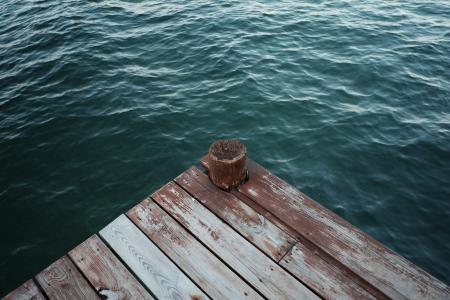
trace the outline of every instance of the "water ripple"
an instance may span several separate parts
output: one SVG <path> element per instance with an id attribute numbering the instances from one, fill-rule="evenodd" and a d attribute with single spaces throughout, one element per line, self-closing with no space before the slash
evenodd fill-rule
<path id="1" fill-rule="evenodd" d="M 450 75 L 450 5 L 448 1 L 399 1 L 391 2 L 341 1 L 213 2 L 147 1 L 143 2 L 114 0 L 90 2 L 49 0 L 26 2 L 8 0 L 0 3 L 0 191 L 0 212 L 2 243 L 0 250 L 0 286 L 6 291 L 23 282 L 145 196 L 196 162 L 215 138 L 239 137 L 246 142 L 252 157 L 292 184 L 439 278 L 449 283 L 450 221 Z"/>

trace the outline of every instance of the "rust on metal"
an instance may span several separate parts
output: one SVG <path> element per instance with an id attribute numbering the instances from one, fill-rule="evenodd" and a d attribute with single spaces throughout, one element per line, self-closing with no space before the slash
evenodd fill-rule
<path id="1" fill-rule="evenodd" d="M 210 168 L 209 173 L 209 177 L 216 186 L 224 190 L 229 191 L 242 183 L 246 178 L 246 165 L 247 151 L 246 146 L 237 140 L 220 140 L 213 143 L 210 148 L 208 156 L 208 160 Z"/>

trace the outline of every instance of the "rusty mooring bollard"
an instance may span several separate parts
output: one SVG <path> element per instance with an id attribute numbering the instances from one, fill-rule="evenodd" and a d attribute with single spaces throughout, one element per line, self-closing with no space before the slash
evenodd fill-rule
<path id="1" fill-rule="evenodd" d="M 237 140 L 220 140 L 213 143 L 210 148 L 208 156 L 209 172 L 209 178 L 215 185 L 222 189 L 229 191 L 243 182 L 246 178 L 247 171 L 246 170 L 246 165 L 247 151 L 246 146 Z"/>

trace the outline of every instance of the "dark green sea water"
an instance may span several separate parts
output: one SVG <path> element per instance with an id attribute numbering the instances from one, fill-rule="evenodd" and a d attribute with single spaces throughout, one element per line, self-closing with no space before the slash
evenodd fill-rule
<path id="1" fill-rule="evenodd" d="M 391 248 L 447 283 L 450 279 L 450 4 L 448 0 L 425 1 L 244 1 L 3 1 L 0 6 L 0 296 L 36 273 L 156 189 L 198 161 L 214 140 L 221 138 L 240 138 L 247 144 L 251 157 L 287 181 Z"/>

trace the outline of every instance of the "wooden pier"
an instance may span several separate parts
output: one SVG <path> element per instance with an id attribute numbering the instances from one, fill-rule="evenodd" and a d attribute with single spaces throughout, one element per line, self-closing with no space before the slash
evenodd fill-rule
<path id="1" fill-rule="evenodd" d="M 450 299 L 449 287 L 347 222 L 251 160 L 247 160 L 248 180 L 237 188 L 227 192 L 215 186 L 208 177 L 208 160 L 205 156 L 201 161 L 205 172 L 193 166 L 85 241 L 4 298 L 6 299 L 243 299 Z"/>

